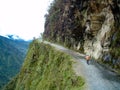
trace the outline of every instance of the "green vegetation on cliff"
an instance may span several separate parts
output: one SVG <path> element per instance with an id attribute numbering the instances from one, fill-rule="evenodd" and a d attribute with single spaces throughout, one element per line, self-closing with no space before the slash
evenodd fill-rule
<path id="1" fill-rule="evenodd" d="M 80 88 L 84 85 L 84 81 L 83 80 L 80 76 L 76 76 L 72 68 L 73 61 L 72 61 L 70 56 L 66 54 L 54 49 L 54 48 L 49 45 L 42 43 L 40 43 L 36 40 L 34 40 L 30 45 L 25 61 L 22 67 L 20 72 L 15 79 L 14 79 L 10 82 L 9 83 L 4 89 L 7 90 L 80 90 Z"/>
<path id="2" fill-rule="evenodd" d="M 87 54 L 96 59 L 102 60 L 111 67 L 115 67 L 115 68 L 120 70 L 120 23 L 120 1 L 118 0 L 54 0 L 54 1 L 51 5 L 48 11 L 48 14 L 44 17 L 46 17 L 45 26 L 45 30 L 43 34 L 43 38 L 51 42 L 59 43 L 71 49 L 73 49 L 83 53 Z"/>

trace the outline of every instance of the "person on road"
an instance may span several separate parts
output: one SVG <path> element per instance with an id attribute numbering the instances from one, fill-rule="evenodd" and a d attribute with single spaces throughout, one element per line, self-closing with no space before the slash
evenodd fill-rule
<path id="1" fill-rule="evenodd" d="M 88 66 L 90 63 L 90 59 L 92 58 L 88 55 L 86 55 L 85 58 L 87 62 Z"/>

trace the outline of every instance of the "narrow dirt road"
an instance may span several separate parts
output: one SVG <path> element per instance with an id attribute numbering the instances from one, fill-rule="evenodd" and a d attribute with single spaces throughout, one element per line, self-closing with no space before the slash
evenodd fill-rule
<path id="1" fill-rule="evenodd" d="M 59 45 L 54 44 L 47 42 L 44 43 L 50 44 L 50 45 L 55 47 L 56 49 L 61 50 L 61 51 L 66 53 L 73 57 L 74 61 L 75 59 L 77 63 L 74 65 L 74 69 L 77 75 L 79 75 L 83 77 L 84 78 L 85 78 L 86 83 L 85 87 L 87 87 L 84 89 L 89 90 L 120 90 L 120 77 L 115 73 L 110 71 L 104 67 L 103 67 L 94 61 L 91 61 L 90 65 L 87 65 L 85 58 L 84 60 L 84 55 L 79 53 L 72 50 L 70 50 Z"/>

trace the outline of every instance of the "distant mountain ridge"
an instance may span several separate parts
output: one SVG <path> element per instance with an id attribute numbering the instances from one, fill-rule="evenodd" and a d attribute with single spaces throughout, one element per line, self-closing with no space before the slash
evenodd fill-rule
<path id="1" fill-rule="evenodd" d="M 14 39 L 10 38 L 7 38 L 2 36 L 0 36 L 0 88 L 5 84 L 14 76 L 18 73 L 25 57 L 27 50 L 28 46 L 30 42 L 19 39 L 12 40 Z"/>
<path id="2" fill-rule="evenodd" d="M 7 38 L 15 40 L 24 40 L 22 39 L 17 35 L 6 35 Z"/>

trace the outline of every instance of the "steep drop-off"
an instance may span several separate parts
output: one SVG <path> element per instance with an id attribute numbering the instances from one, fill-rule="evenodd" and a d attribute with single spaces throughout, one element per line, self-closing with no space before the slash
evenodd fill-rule
<path id="1" fill-rule="evenodd" d="M 65 45 L 70 48 L 74 48 L 74 49 L 89 55 L 96 59 L 101 59 L 104 61 L 102 62 L 107 62 L 113 65 L 113 64 L 116 65 L 117 68 L 120 68 L 120 22 L 120 0 L 54 0 L 54 1 L 51 5 L 49 11 L 48 9 L 48 14 L 45 15 L 46 18 L 44 35 L 43 36 L 45 40 L 49 40 L 53 42 L 56 42 L 61 43 L 64 45 Z"/>
<path id="2" fill-rule="evenodd" d="M 5 90 L 80 90 L 81 86 L 85 85 L 83 80 L 80 76 L 76 76 L 72 68 L 73 61 L 71 60 L 70 56 L 66 55 L 66 54 L 56 50 L 52 47 L 49 45 L 47 45 L 36 40 L 34 40 L 30 45 L 25 61 L 23 65 L 19 74 L 10 82 L 9 83 L 4 89 Z"/>
<path id="3" fill-rule="evenodd" d="M 10 78 L 13 78 L 19 71 L 25 57 L 29 43 L 29 42 L 22 40 L 15 40 L 11 39 L 1 36 L 0 37 L 0 90 L 1 88 L 2 87 L 12 79 Z"/>

